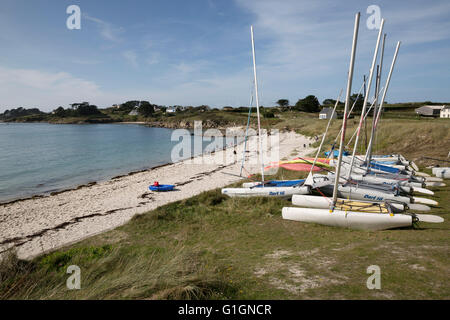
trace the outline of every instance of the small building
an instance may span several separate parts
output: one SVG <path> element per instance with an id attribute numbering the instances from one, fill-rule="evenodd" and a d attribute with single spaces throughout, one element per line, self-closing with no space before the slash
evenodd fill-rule
<path id="1" fill-rule="evenodd" d="M 333 115 L 333 119 L 337 119 L 338 116 L 337 116 L 336 112 L 333 114 L 333 108 L 327 107 L 326 107 L 322 109 L 319 114 L 319 119 L 331 119 L 329 118 Z"/>
<path id="2" fill-rule="evenodd" d="M 129 113 L 128 115 L 133 116 L 137 116 L 139 114 L 138 110 L 141 104 L 141 102 L 139 102 Z"/>
<path id="3" fill-rule="evenodd" d="M 129 114 L 129 115 L 133 116 L 137 116 L 139 114 L 138 112 L 138 108 L 137 106 L 133 108 L 134 109 L 130 111 Z"/>
<path id="4" fill-rule="evenodd" d="M 444 106 L 440 111 L 440 118 L 450 118 L 450 106 Z"/>
<path id="5" fill-rule="evenodd" d="M 167 106 L 166 113 L 175 113 L 177 110 L 178 109 L 174 106 L 169 106 L 168 108 Z"/>
<path id="6" fill-rule="evenodd" d="M 441 105 L 441 106 L 430 105 L 426 105 L 415 109 L 416 114 L 420 116 L 431 117 L 439 117 L 441 110 L 446 106 Z"/>
<path id="7" fill-rule="evenodd" d="M 233 111 L 233 107 L 229 106 L 225 106 L 224 108 L 223 106 L 223 111 Z"/>

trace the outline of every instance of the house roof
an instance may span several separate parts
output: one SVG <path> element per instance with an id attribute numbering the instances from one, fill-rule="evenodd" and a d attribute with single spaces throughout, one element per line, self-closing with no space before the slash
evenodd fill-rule
<path id="1" fill-rule="evenodd" d="M 443 105 L 439 106 L 433 105 L 426 105 L 419 108 L 428 108 L 436 110 L 437 109 L 441 110 L 442 109 L 447 106 Z"/>
<path id="2" fill-rule="evenodd" d="M 327 107 L 323 108 L 320 112 L 321 114 L 324 113 L 328 113 L 333 111 L 333 108 Z"/>

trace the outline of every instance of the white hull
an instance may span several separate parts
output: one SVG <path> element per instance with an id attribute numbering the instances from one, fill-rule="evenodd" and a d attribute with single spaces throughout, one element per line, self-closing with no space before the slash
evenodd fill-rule
<path id="1" fill-rule="evenodd" d="M 414 204 L 408 204 L 409 209 L 415 211 L 429 211 L 432 209 L 428 206 L 423 204 L 418 204 L 412 203 Z"/>
<path id="2" fill-rule="evenodd" d="M 432 195 L 434 195 L 434 192 L 425 188 L 415 187 L 413 187 L 412 190 L 414 192 L 425 194 Z"/>
<path id="3" fill-rule="evenodd" d="M 413 203 L 417 203 L 433 205 L 437 206 L 438 204 L 438 202 L 437 201 L 425 198 L 417 197 L 413 197 Z"/>
<path id="4" fill-rule="evenodd" d="M 309 187 L 305 187 L 278 187 L 244 188 L 226 188 L 222 189 L 222 194 L 226 195 L 230 197 L 271 197 L 290 198 L 296 194 L 306 194 L 310 193 Z"/>
<path id="5" fill-rule="evenodd" d="M 329 209 L 303 208 L 284 207 L 282 210 L 282 215 L 283 219 L 297 221 L 320 224 L 330 226 L 340 227 L 363 230 L 369 230 L 373 231 L 412 226 L 413 219 L 411 215 L 399 214 L 393 214 L 366 213 L 360 212 L 335 210 L 331 213 Z"/>
<path id="6" fill-rule="evenodd" d="M 310 208 L 314 208 L 329 209 L 332 202 L 332 198 L 320 197 L 322 196 L 302 195 L 294 195 L 292 198 L 292 204 L 297 206 Z M 395 203 L 397 204 L 392 204 L 393 209 L 397 212 L 404 212 L 406 208 L 404 204 L 399 204 Z M 344 201 L 348 199 L 337 198 L 338 201 Z M 369 201 L 360 201 L 358 202 L 370 203 L 374 203 Z"/>
<path id="7" fill-rule="evenodd" d="M 256 186 L 261 185 L 261 182 L 245 182 L 247 183 L 243 183 L 242 186 L 242 187 L 247 188 L 252 188 Z M 276 180 L 279 181 L 287 181 L 285 180 Z"/>
<path id="8" fill-rule="evenodd" d="M 352 175 L 352 178 L 356 180 L 361 180 L 370 183 L 375 183 L 375 184 L 379 183 L 389 185 L 394 185 L 399 184 L 400 186 L 413 187 L 415 191 L 415 187 L 419 188 L 423 188 L 423 184 L 419 182 L 411 182 L 404 180 L 400 180 L 392 178 L 387 178 L 374 175 Z"/>
<path id="9" fill-rule="evenodd" d="M 433 167 L 432 172 L 436 177 L 446 179 L 450 179 L 450 168 L 448 167 L 441 167 L 439 168 L 434 168 Z"/>
<path id="10" fill-rule="evenodd" d="M 425 185 L 428 187 L 442 187 L 446 186 L 446 184 L 441 182 L 425 182 Z"/>
<path id="11" fill-rule="evenodd" d="M 390 201 L 403 203 L 408 204 L 412 202 L 410 197 L 403 196 L 399 196 L 392 193 L 384 192 L 379 190 L 371 189 L 366 187 L 352 186 L 347 186 L 339 185 L 338 190 L 338 195 L 340 198 L 356 200 L 379 202 Z"/>
<path id="12" fill-rule="evenodd" d="M 443 182 L 443 179 L 438 177 L 425 177 L 425 181 L 428 182 Z"/>
<path id="13" fill-rule="evenodd" d="M 444 219 L 441 217 L 436 215 L 422 214 L 416 214 L 416 217 L 420 219 L 418 220 L 422 222 L 435 223 L 440 223 L 444 222 Z"/>

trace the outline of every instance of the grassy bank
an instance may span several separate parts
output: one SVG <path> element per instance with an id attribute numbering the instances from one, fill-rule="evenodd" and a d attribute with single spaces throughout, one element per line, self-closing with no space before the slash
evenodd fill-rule
<path id="1" fill-rule="evenodd" d="M 450 290 L 447 282 L 450 275 L 448 267 L 450 187 L 435 189 L 440 206 L 431 212 L 447 219 L 443 224 L 420 224 L 419 228 L 372 232 L 358 231 L 287 221 L 281 219 L 281 208 L 290 204 L 285 200 L 261 198 L 233 199 L 222 196 L 219 188 L 189 199 L 173 203 L 136 217 L 122 227 L 28 262 L 18 261 L 13 257 L 3 262 L 0 271 L 0 298 L 7 299 L 191 299 L 374 299 L 384 298 L 405 299 L 450 299 Z M 66 290 L 66 268 L 74 264 L 81 268 L 82 290 Z M 379 265 L 382 272 L 382 290 L 368 290 L 366 268 L 371 265 Z M 282 170 L 277 176 L 287 178 L 298 176 Z"/>
<path id="2" fill-rule="evenodd" d="M 447 119 L 434 119 L 416 118 L 412 119 L 396 118 L 382 118 L 379 124 L 379 128 L 376 135 L 376 142 L 374 145 L 374 154 L 380 154 L 399 153 L 405 155 L 409 160 L 413 160 L 422 165 L 429 165 L 434 163 L 420 157 L 424 156 L 445 159 L 446 159 L 450 148 L 450 121 Z M 327 124 L 327 120 L 317 120 L 316 115 L 304 113 L 286 113 L 280 118 L 280 122 L 274 125 L 274 128 L 283 129 L 292 129 L 302 134 L 312 136 L 321 135 L 324 131 Z M 325 143 L 326 149 L 330 147 L 339 131 L 342 124 L 342 120 L 335 120 L 330 127 L 328 136 Z M 365 141 L 369 141 L 370 137 L 372 118 L 367 118 L 367 129 L 361 131 L 359 152 L 365 152 Z M 360 118 L 356 117 L 348 120 L 346 136 L 346 142 L 348 142 L 359 124 Z"/>
<path id="3" fill-rule="evenodd" d="M 134 218 L 124 226 L 29 261 L 18 261 L 13 254 L 0 263 L 0 299 L 324 299 L 450 299 L 449 277 L 450 185 L 447 180 L 447 187 L 434 188 L 435 198 L 440 204 L 429 213 L 441 215 L 446 221 L 440 224 L 421 223 L 418 228 L 371 232 L 350 230 L 282 220 L 281 207 L 290 205 L 290 201 L 264 198 L 232 199 L 222 196 L 219 189 L 206 192 L 192 198 L 166 205 Z M 400 152 L 410 159 L 419 159 L 422 154 L 445 158 L 450 148 L 450 123 L 444 121 L 424 120 L 384 119 L 381 124 L 377 147 L 379 153 Z M 286 114 L 272 127 L 293 129 L 308 135 L 321 134 L 327 121 L 319 121 L 315 116 L 301 113 Z M 380 265 L 382 275 L 381 290 L 368 290 L 366 286 L 367 275 L 366 270 L 369 265 Z M 70 264 L 81 267 L 81 290 L 66 289 L 67 268 Z M 303 174 L 280 170 L 274 178 L 300 178 Z M 331 136 L 336 136 L 340 121 L 336 121 L 331 128 Z M 357 119 L 351 119 L 350 128 L 356 127 Z"/>

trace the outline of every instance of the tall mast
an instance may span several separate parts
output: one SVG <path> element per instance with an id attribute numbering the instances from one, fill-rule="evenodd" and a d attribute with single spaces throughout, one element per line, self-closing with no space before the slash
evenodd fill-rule
<path id="1" fill-rule="evenodd" d="M 381 101 L 381 102 L 378 113 L 376 119 L 375 123 L 375 127 L 377 126 L 380 116 L 384 103 L 386 95 L 389 85 L 392 74 L 396 61 L 398 54 L 399 48 L 402 42 L 398 41 L 397 44 L 393 59 L 388 76 L 386 82 L 386 83 Z"/>
<path id="2" fill-rule="evenodd" d="M 386 34 L 384 34 L 382 44 L 381 52 L 379 69 L 377 69 L 376 90 L 375 102 L 373 116 L 372 128 L 371 135 L 368 147 L 367 146 L 364 162 L 365 162 L 367 166 L 366 168 L 366 172 L 368 172 L 370 168 L 370 164 L 372 155 L 373 140 L 375 136 L 375 123 L 377 116 L 378 111 L 377 106 L 377 104 L 379 100 L 379 96 L 381 77 L 383 64 L 385 44 Z"/>
<path id="3" fill-rule="evenodd" d="M 352 169 L 354 162 L 356 152 L 359 140 L 360 132 L 368 100 L 370 93 L 370 91 L 373 75 L 374 70 L 377 58 L 379 46 L 384 25 L 385 20 L 383 19 L 382 19 L 380 27 L 376 45 L 374 53 L 371 67 L 368 81 L 367 90 L 365 94 L 362 111 L 361 114 L 360 121 L 353 151 L 348 176 L 348 178 L 351 178 Z"/>
<path id="4" fill-rule="evenodd" d="M 255 49 L 254 41 L 253 26 L 251 26 L 251 31 L 252 51 L 253 61 L 254 79 L 255 93 L 255 97 L 257 113 L 258 128 L 259 144 L 259 148 L 261 165 L 261 169 L 262 181 L 264 181 L 264 167 L 263 156 L 262 143 L 262 139 L 260 123 L 259 101 L 258 91 L 257 76 L 256 68 Z"/>
<path id="5" fill-rule="evenodd" d="M 358 12 L 355 16 L 354 30 L 352 47 L 350 63 L 349 69 L 345 103 L 343 120 L 341 137 L 337 167 L 336 168 L 335 182 L 333 192 L 333 200 L 331 209 L 333 210 L 337 200 L 337 196 L 340 173 L 345 136 L 347 116 L 347 113 L 349 105 L 353 76 L 355 57 L 359 27 L 360 13 Z"/>

